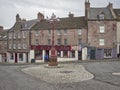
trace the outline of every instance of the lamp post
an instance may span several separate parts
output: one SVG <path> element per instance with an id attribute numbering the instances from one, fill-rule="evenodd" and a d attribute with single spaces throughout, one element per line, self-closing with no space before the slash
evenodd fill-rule
<path id="1" fill-rule="evenodd" d="M 47 21 L 52 24 L 52 44 L 51 51 L 51 55 L 49 59 L 48 66 L 57 66 L 58 64 L 57 59 L 57 55 L 54 42 L 55 42 L 54 39 L 54 35 L 55 27 L 57 23 L 58 21 L 59 23 L 59 18 L 56 18 L 55 14 L 53 13 L 50 19 L 47 18 Z"/>

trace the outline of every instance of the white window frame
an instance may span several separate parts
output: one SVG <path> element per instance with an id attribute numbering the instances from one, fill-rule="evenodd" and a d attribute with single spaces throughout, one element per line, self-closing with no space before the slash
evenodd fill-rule
<path id="1" fill-rule="evenodd" d="M 24 38 L 26 38 L 27 32 L 26 31 L 22 31 L 23 37 Z"/>
<path id="2" fill-rule="evenodd" d="M 66 39 L 64 39 L 64 45 L 68 45 L 68 40 Z"/>
<path id="3" fill-rule="evenodd" d="M 13 44 L 13 49 L 16 49 L 16 44 Z"/>
<path id="4" fill-rule="evenodd" d="M 105 27 L 106 26 L 102 25 L 100 26 L 99 27 L 99 32 L 101 33 L 105 33 Z"/>
<path id="5" fill-rule="evenodd" d="M 18 33 L 18 39 L 22 38 L 21 37 L 21 33 L 19 31 Z"/>
<path id="6" fill-rule="evenodd" d="M 38 36 L 39 35 L 39 31 L 37 30 L 35 30 L 35 36 Z"/>
<path id="7" fill-rule="evenodd" d="M 12 44 L 9 44 L 9 49 L 12 49 Z"/>
<path id="8" fill-rule="evenodd" d="M 13 36 L 14 40 L 16 37 L 16 33 L 14 31 Z"/>
<path id="9" fill-rule="evenodd" d="M 23 43 L 23 49 L 26 49 L 27 47 L 26 43 Z"/>
<path id="10" fill-rule="evenodd" d="M 105 45 L 105 40 L 103 39 L 99 39 L 99 45 L 101 46 Z"/>
<path id="11" fill-rule="evenodd" d="M 64 29 L 64 35 L 67 35 L 67 29 Z"/>
<path id="12" fill-rule="evenodd" d="M 51 31 L 52 30 L 48 29 L 48 34 L 51 35 Z"/>
<path id="13" fill-rule="evenodd" d="M 61 35 L 61 30 L 59 28 L 57 31 L 57 35 Z"/>
<path id="14" fill-rule="evenodd" d="M 9 33 L 9 39 L 13 38 L 12 37 L 12 33 Z"/>
<path id="15" fill-rule="evenodd" d="M 18 49 L 21 49 L 21 44 L 19 42 L 18 47 Z"/>
<path id="16" fill-rule="evenodd" d="M 82 29 L 78 29 L 78 35 L 82 35 Z"/>

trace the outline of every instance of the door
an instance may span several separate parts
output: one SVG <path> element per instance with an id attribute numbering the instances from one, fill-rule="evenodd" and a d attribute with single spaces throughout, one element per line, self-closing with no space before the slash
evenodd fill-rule
<path id="1" fill-rule="evenodd" d="M 91 50 L 90 53 L 90 59 L 95 59 L 96 57 L 95 56 L 95 52 L 96 54 L 95 50 Z"/>
<path id="2" fill-rule="evenodd" d="M 82 51 L 78 51 L 78 60 L 82 60 Z"/>
<path id="3" fill-rule="evenodd" d="M 17 63 L 17 53 L 15 53 L 15 63 Z"/>

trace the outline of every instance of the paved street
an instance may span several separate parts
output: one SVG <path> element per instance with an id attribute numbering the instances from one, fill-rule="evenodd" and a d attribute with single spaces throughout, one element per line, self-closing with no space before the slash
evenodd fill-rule
<path id="1" fill-rule="evenodd" d="M 38 65 L 39 64 L 35 65 L 10 65 L 0 64 L 0 90 L 120 90 L 120 76 L 118 75 L 112 75 L 112 73 L 115 73 L 120 72 L 120 61 L 114 61 L 109 62 L 97 62 L 79 63 L 73 62 L 73 64 L 80 65 L 84 66 L 86 70 L 94 75 L 94 78 L 90 80 L 80 82 L 68 83 L 53 83 L 44 81 L 34 77 L 21 71 L 21 69 L 31 67 L 37 67 Z M 65 64 L 67 64 L 66 62 Z"/>

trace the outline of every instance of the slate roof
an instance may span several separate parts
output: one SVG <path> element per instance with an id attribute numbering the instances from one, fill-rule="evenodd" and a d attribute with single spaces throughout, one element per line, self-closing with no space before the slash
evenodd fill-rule
<path id="1" fill-rule="evenodd" d="M 30 29 L 35 23 L 39 21 L 38 19 L 33 19 L 35 20 L 29 20 L 22 23 L 22 29 Z"/>
<path id="2" fill-rule="evenodd" d="M 31 20 L 25 21 L 15 22 L 15 24 L 13 26 L 9 31 L 10 32 L 16 30 L 29 30 L 35 23 L 36 25 L 36 22 L 40 21 L 37 19 L 33 19 L 35 20 Z"/>
<path id="3" fill-rule="evenodd" d="M 111 13 L 109 8 L 108 7 L 105 7 L 101 8 L 90 8 L 89 17 L 87 18 L 92 19 L 98 19 L 98 15 L 101 15 L 99 14 L 104 13 L 105 17 L 104 19 L 114 19 Z"/>
<path id="4" fill-rule="evenodd" d="M 114 11 L 117 17 L 117 20 L 120 20 L 120 9 L 114 9 Z"/>
<path id="5" fill-rule="evenodd" d="M 60 21 L 57 23 L 55 28 L 60 29 L 75 29 L 86 28 L 87 27 L 86 24 L 87 26 L 85 19 L 85 17 L 68 17 L 66 18 L 60 18 Z M 41 20 L 41 21 L 36 23 L 31 29 L 34 30 L 47 30 L 52 28 L 51 22 L 50 24 L 47 20 L 43 19 L 45 20 Z"/>
<path id="6" fill-rule="evenodd" d="M 4 41 L 7 40 L 7 36 L 8 38 L 7 34 L 8 30 L 4 30 L 1 34 L 0 32 L 0 41 Z"/>

